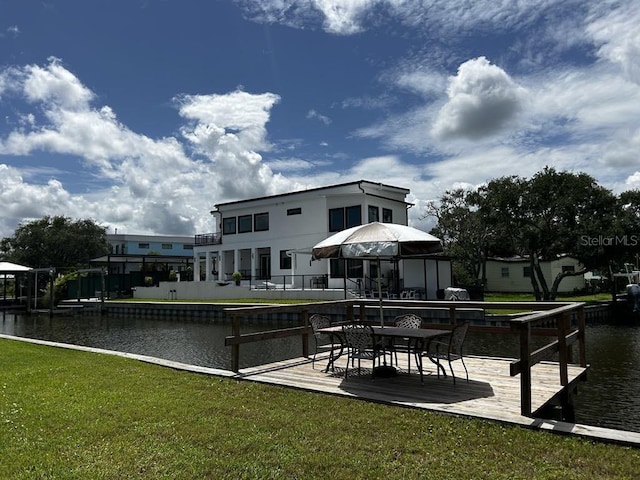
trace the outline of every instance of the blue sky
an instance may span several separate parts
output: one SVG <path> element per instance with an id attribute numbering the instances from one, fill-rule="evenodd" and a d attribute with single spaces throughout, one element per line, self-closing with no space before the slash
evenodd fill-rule
<path id="1" fill-rule="evenodd" d="M 217 203 L 363 179 L 410 188 L 410 223 L 427 230 L 434 220 L 423 219 L 425 204 L 455 187 L 475 187 L 495 177 L 514 174 L 528 177 L 548 165 L 563 170 L 588 173 L 616 193 L 640 186 L 640 1 L 536 0 L 521 2 L 486 0 L 340 0 L 64 0 L 0 1 L 0 237 L 10 235 L 20 222 L 50 214 L 92 219 L 120 233 L 195 234 L 215 231 L 209 211 Z"/>

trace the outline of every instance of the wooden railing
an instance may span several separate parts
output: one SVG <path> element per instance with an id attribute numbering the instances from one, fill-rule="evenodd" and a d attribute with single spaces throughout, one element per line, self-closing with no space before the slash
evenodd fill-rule
<path id="1" fill-rule="evenodd" d="M 501 321 L 503 326 L 488 325 L 489 322 L 472 321 L 470 331 L 517 335 L 519 342 L 519 357 L 510 364 L 510 376 L 520 375 L 521 405 L 521 415 L 531 416 L 531 370 L 534 365 L 558 353 L 559 385 L 568 386 L 568 365 L 573 363 L 572 344 L 578 343 L 578 365 L 586 367 L 584 303 L 574 302 L 486 302 L 464 301 L 419 301 L 385 300 L 382 308 L 400 310 L 437 310 L 445 312 L 448 321 L 430 324 L 427 318 L 422 328 L 451 328 L 458 323 L 459 313 L 467 310 L 497 311 L 504 310 L 525 312 L 515 318 Z M 347 322 L 367 320 L 367 310 L 379 309 L 379 300 L 358 299 L 315 303 L 225 308 L 225 312 L 231 317 L 232 334 L 225 338 L 225 345 L 232 347 L 231 368 L 233 372 L 239 372 L 240 344 L 293 336 L 301 336 L 302 356 L 307 357 L 309 353 L 308 343 L 311 330 L 307 321 L 310 312 L 317 313 L 342 307 L 344 311 L 343 320 Z M 253 315 L 285 313 L 299 313 L 302 326 L 254 333 L 241 334 L 241 319 Z M 556 338 L 551 343 L 532 351 L 531 335 L 550 336 Z"/>

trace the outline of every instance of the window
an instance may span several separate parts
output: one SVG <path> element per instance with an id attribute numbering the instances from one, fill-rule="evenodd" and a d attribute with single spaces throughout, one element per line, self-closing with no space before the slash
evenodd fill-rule
<path id="1" fill-rule="evenodd" d="M 173 245 L 170 243 L 163 243 L 162 245 L 162 249 L 167 250 L 173 249 Z"/>
<path id="2" fill-rule="evenodd" d="M 335 232 L 363 224 L 362 223 L 361 212 L 361 205 L 349 206 L 351 207 L 329 209 L 329 232 Z"/>
<path id="3" fill-rule="evenodd" d="M 329 209 L 329 232 L 335 232 L 340 231 L 344 229 L 344 209 L 342 208 Z"/>
<path id="4" fill-rule="evenodd" d="M 287 214 L 288 216 L 295 215 L 300 215 L 301 213 L 301 208 L 299 207 L 297 208 L 292 208 L 287 210 Z"/>
<path id="5" fill-rule="evenodd" d="M 350 278 L 363 278 L 363 261 L 355 259 L 346 259 L 347 277 Z M 331 278 L 342 278 L 344 275 L 344 269 L 345 259 L 330 259 Z"/>
<path id="6" fill-rule="evenodd" d="M 562 272 L 565 273 L 574 273 L 575 271 L 575 266 L 571 265 L 564 265 L 566 266 L 562 266 Z"/>
<path id="7" fill-rule="evenodd" d="M 183 244 L 183 249 L 186 250 L 193 250 L 193 245 L 191 244 Z"/>
<path id="8" fill-rule="evenodd" d="M 244 233 L 251 232 L 252 230 L 252 215 L 244 215 L 238 217 L 238 233 Z"/>
<path id="9" fill-rule="evenodd" d="M 236 217 L 229 217 L 223 219 L 223 235 L 234 234 L 236 233 Z"/>
<path id="10" fill-rule="evenodd" d="M 280 269 L 282 270 L 286 270 L 291 269 L 292 265 L 292 258 L 288 255 L 286 250 L 281 250 L 280 253 Z"/>
<path id="11" fill-rule="evenodd" d="M 139 243 L 138 246 L 138 248 L 143 249 L 148 249 L 150 247 L 149 243 Z"/>
<path id="12" fill-rule="evenodd" d="M 383 208 L 382 211 L 382 222 L 387 223 L 393 223 L 393 216 L 392 211 L 391 209 Z"/>
<path id="13" fill-rule="evenodd" d="M 531 277 L 531 273 L 532 271 L 530 266 L 527 266 L 523 267 L 523 277 L 529 278 Z"/>
<path id="14" fill-rule="evenodd" d="M 379 208 L 375 206 L 368 206 L 368 223 L 377 222 L 379 221 Z"/>
<path id="15" fill-rule="evenodd" d="M 509 267 L 502 267 L 501 270 L 501 276 L 504 278 L 508 278 L 509 276 Z"/>
<path id="16" fill-rule="evenodd" d="M 355 205 L 357 206 L 346 207 L 346 228 L 349 228 L 360 225 L 362 224 L 361 205 Z"/>
<path id="17" fill-rule="evenodd" d="M 254 215 L 254 231 L 269 231 L 269 216 L 268 212 L 266 213 L 262 213 Z"/>

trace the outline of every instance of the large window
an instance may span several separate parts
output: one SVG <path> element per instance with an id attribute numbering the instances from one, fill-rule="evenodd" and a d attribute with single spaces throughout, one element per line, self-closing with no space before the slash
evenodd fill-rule
<path id="1" fill-rule="evenodd" d="M 329 209 L 329 232 L 335 232 L 340 231 L 344 229 L 344 209 L 342 208 Z"/>
<path id="2" fill-rule="evenodd" d="M 148 249 L 150 248 L 150 244 L 148 243 L 139 243 L 138 246 L 138 248 L 143 249 Z"/>
<path id="3" fill-rule="evenodd" d="M 344 228 L 349 228 L 363 224 L 362 223 L 361 206 L 359 205 L 354 206 L 346 207 L 346 227 Z"/>
<path id="4" fill-rule="evenodd" d="M 251 232 L 252 230 L 253 222 L 252 215 L 243 215 L 238 217 L 238 233 L 244 233 Z"/>
<path id="5" fill-rule="evenodd" d="M 532 271 L 530 266 L 524 266 L 523 269 L 523 277 L 528 278 L 532 277 L 531 273 Z"/>
<path id="6" fill-rule="evenodd" d="M 283 270 L 287 270 L 291 269 L 292 265 L 292 258 L 288 255 L 286 250 L 281 250 L 280 253 L 280 269 Z"/>
<path id="7" fill-rule="evenodd" d="M 173 245 L 170 243 L 163 243 L 162 245 L 162 249 L 164 250 L 168 250 L 173 249 Z"/>
<path id="8" fill-rule="evenodd" d="M 504 278 L 508 278 L 509 276 L 509 267 L 501 267 L 501 277 Z"/>
<path id="9" fill-rule="evenodd" d="M 265 231 L 269 230 L 269 215 L 267 211 L 266 213 L 262 213 L 254 215 L 254 231 Z"/>
<path id="10" fill-rule="evenodd" d="M 362 224 L 361 207 L 360 205 L 330 209 L 329 212 L 329 232 L 336 232 Z"/>
<path id="11" fill-rule="evenodd" d="M 363 270 L 363 261 L 355 259 L 346 259 L 347 277 L 350 278 L 363 278 L 364 275 Z M 344 275 L 345 259 L 330 259 L 331 278 L 342 278 Z"/>
<path id="12" fill-rule="evenodd" d="M 379 221 L 379 208 L 375 206 L 368 206 L 368 223 L 377 222 Z"/>
<path id="13" fill-rule="evenodd" d="M 382 211 L 382 222 L 387 223 L 393 223 L 393 217 L 392 210 L 387 208 L 383 208 Z"/>
<path id="14" fill-rule="evenodd" d="M 223 235 L 234 234 L 236 233 L 236 217 L 228 217 L 223 219 Z"/>

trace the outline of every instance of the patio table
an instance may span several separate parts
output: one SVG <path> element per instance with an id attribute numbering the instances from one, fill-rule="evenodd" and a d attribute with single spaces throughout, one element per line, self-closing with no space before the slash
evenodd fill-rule
<path id="1" fill-rule="evenodd" d="M 414 351 L 423 348 L 426 343 L 434 338 L 447 336 L 451 334 L 451 330 L 405 328 L 401 327 L 385 326 L 373 326 L 374 337 L 394 339 L 408 339 L 409 343 L 408 355 L 411 356 L 411 345 L 413 344 Z M 319 329 L 318 331 L 331 336 L 339 342 L 343 346 L 338 353 L 331 352 L 327 366 L 324 371 L 328 371 L 329 368 L 334 369 L 335 360 L 341 356 L 344 350 L 344 340 L 342 333 L 342 325 Z M 420 359 L 418 367 L 420 372 L 422 382 L 422 363 Z"/>

